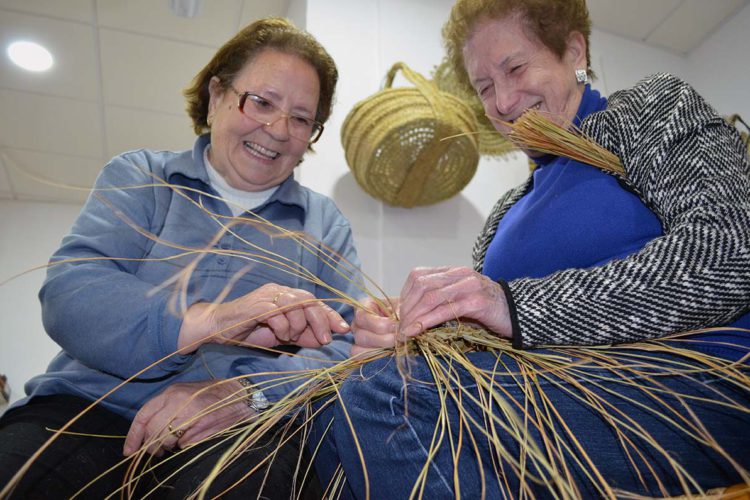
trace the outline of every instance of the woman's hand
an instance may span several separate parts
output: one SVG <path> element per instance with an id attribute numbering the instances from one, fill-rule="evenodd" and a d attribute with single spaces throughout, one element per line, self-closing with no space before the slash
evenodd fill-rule
<path id="1" fill-rule="evenodd" d="M 164 452 L 200 441 L 245 419 L 252 417 L 255 413 L 247 406 L 245 388 L 237 381 L 210 381 L 184 383 L 176 383 L 166 388 L 163 392 L 146 403 L 135 416 L 125 441 L 123 451 L 126 456 L 130 456 L 145 446 L 148 453 L 160 457 Z M 225 404 L 229 401 L 236 401 L 230 404 Z M 204 415 L 200 413 L 209 409 Z"/>
<path id="2" fill-rule="evenodd" d="M 390 312 L 383 309 L 377 301 L 368 298 L 361 304 L 366 308 L 357 310 L 351 329 L 354 337 L 354 344 L 351 351 L 351 356 L 355 356 L 361 353 L 375 349 L 393 347 L 395 343 L 396 334 L 398 329 L 398 322 L 392 318 Z M 390 298 L 391 307 L 397 307 L 398 299 Z"/>
<path id="3" fill-rule="evenodd" d="M 489 330 L 503 337 L 512 337 L 512 324 L 504 291 L 500 285 L 485 276 L 465 267 L 437 267 L 435 268 L 415 268 L 410 274 L 402 290 L 399 301 L 400 335 L 407 337 L 415 336 L 428 329 L 450 320 L 467 319 L 477 322 Z"/>
<path id="4" fill-rule="evenodd" d="M 272 347 L 282 344 L 292 344 L 304 347 L 319 347 L 331 342 L 333 333 L 346 333 L 350 327 L 338 313 L 305 290 L 291 288 L 275 284 L 267 284 L 233 301 L 220 304 L 196 303 L 189 308 L 185 315 L 178 339 L 178 347 L 184 353 L 194 352 L 201 343 L 243 343 L 261 347 Z"/>

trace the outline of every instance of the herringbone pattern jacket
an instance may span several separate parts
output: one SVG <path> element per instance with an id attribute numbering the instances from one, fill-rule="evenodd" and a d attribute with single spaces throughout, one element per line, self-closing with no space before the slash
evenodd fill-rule
<path id="1" fill-rule="evenodd" d="M 599 267 L 564 270 L 540 279 L 517 279 L 507 284 L 515 310 L 514 346 L 527 348 L 542 345 L 588 345 L 630 342 L 698 328 L 725 325 L 750 309 L 750 169 L 746 152 L 735 129 L 727 124 L 688 84 L 669 74 L 658 74 L 644 79 L 631 89 L 614 93 L 609 99 L 607 109 L 584 118 L 581 127 L 584 133 L 620 157 L 626 171 L 623 181 L 659 217 L 664 229 L 664 236 L 653 240 L 637 253 Z M 482 271 L 485 253 L 506 211 L 529 190 L 530 181 L 506 193 L 496 204 L 473 248 L 475 270 Z"/>

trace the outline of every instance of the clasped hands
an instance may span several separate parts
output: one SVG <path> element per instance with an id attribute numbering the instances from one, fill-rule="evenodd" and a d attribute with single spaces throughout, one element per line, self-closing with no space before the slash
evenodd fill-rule
<path id="1" fill-rule="evenodd" d="M 192 304 L 185 314 L 178 340 L 178 347 L 183 354 L 193 352 L 203 343 L 239 344 L 260 347 L 274 347 L 280 345 L 292 344 L 303 347 L 320 347 L 331 342 L 333 333 L 346 333 L 350 328 L 346 321 L 328 305 L 318 300 L 309 292 L 276 284 L 266 284 L 251 292 L 234 300 L 220 304 L 202 303 Z"/>
<path id="2" fill-rule="evenodd" d="M 358 310 L 351 326 L 355 341 L 351 355 L 353 356 L 372 349 L 393 347 L 397 341 L 418 335 L 426 330 L 451 320 L 460 319 L 475 322 L 502 337 L 511 337 L 512 329 L 507 300 L 502 287 L 487 277 L 466 267 L 446 267 L 416 267 L 409 275 L 398 298 L 392 298 L 391 303 L 397 310 L 398 319 L 393 318 L 389 311 L 383 310 L 374 300 L 368 299 L 364 304 L 368 310 Z"/>

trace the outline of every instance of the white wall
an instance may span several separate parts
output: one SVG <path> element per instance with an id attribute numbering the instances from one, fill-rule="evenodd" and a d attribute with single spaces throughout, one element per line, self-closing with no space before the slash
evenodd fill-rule
<path id="1" fill-rule="evenodd" d="M 746 122 L 750 124 L 750 54 L 750 5 L 747 5 L 708 39 L 691 53 L 687 59 L 689 79 L 709 102 L 723 115 L 740 114 Z"/>
<path id="2" fill-rule="evenodd" d="M 11 402 L 23 396 L 23 385 L 27 379 L 43 370 L 59 349 L 46 335 L 42 328 L 40 306 L 36 296 L 45 275 L 45 269 L 31 271 L 0 286 L 0 373 L 6 374 L 11 390 Z M 40 265 L 44 265 L 72 224 L 81 207 L 73 205 L 8 201 L 0 201 L 0 282 Z"/>
<path id="3" fill-rule="evenodd" d="M 306 18 L 306 27 L 327 47 L 337 61 L 341 75 L 335 110 L 315 155 L 309 155 L 297 173 L 300 182 L 333 197 L 352 222 L 364 269 L 390 293 L 398 293 L 408 270 L 417 265 L 470 264 L 470 248 L 491 207 L 502 192 L 526 178 L 527 162 L 520 154 L 504 160 L 482 160 L 475 178 L 458 196 L 436 205 L 405 210 L 386 206 L 363 193 L 349 172 L 340 143 L 340 126 L 353 104 L 377 91 L 388 68 L 399 59 L 426 76 L 442 58 L 440 31 L 453 0 L 308 0 L 305 13 L 303 0 L 293 0 L 296 19 Z M 746 8 L 687 58 L 682 57 L 599 31 L 592 33 L 592 64 L 600 79 L 594 85 L 606 94 L 633 84 L 641 77 L 657 71 L 670 71 L 690 81 L 723 113 L 737 112 L 750 119 L 750 98 L 747 93 L 750 70 L 745 52 L 749 46 L 750 6 Z M 43 370 L 57 349 L 42 331 L 36 294 L 45 272 L 36 271 L 0 287 L 0 373 L 8 374 L 15 399 L 20 396 L 24 380 Z M 78 213 L 78 206 L 0 201 L 0 280 L 45 262 Z M 402 78 L 396 84 L 409 85 Z"/>

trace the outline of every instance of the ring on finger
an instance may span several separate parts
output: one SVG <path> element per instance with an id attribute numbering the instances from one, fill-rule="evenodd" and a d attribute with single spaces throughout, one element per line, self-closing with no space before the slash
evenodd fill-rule
<path id="1" fill-rule="evenodd" d="M 185 430 L 181 428 L 175 429 L 172 424 L 171 422 L 170 422 L 167 427 L 170 434 L 171 434 L 175 435 L 178 439 L 182 437 L 184 435 L 185 431 Z"/>
<path id="2" fill-rule="evenodd" d="M 272 302 L 274 305 L 278 305 L 278 301 L 283 292 L 279 292 L 273 297 Z"/>

